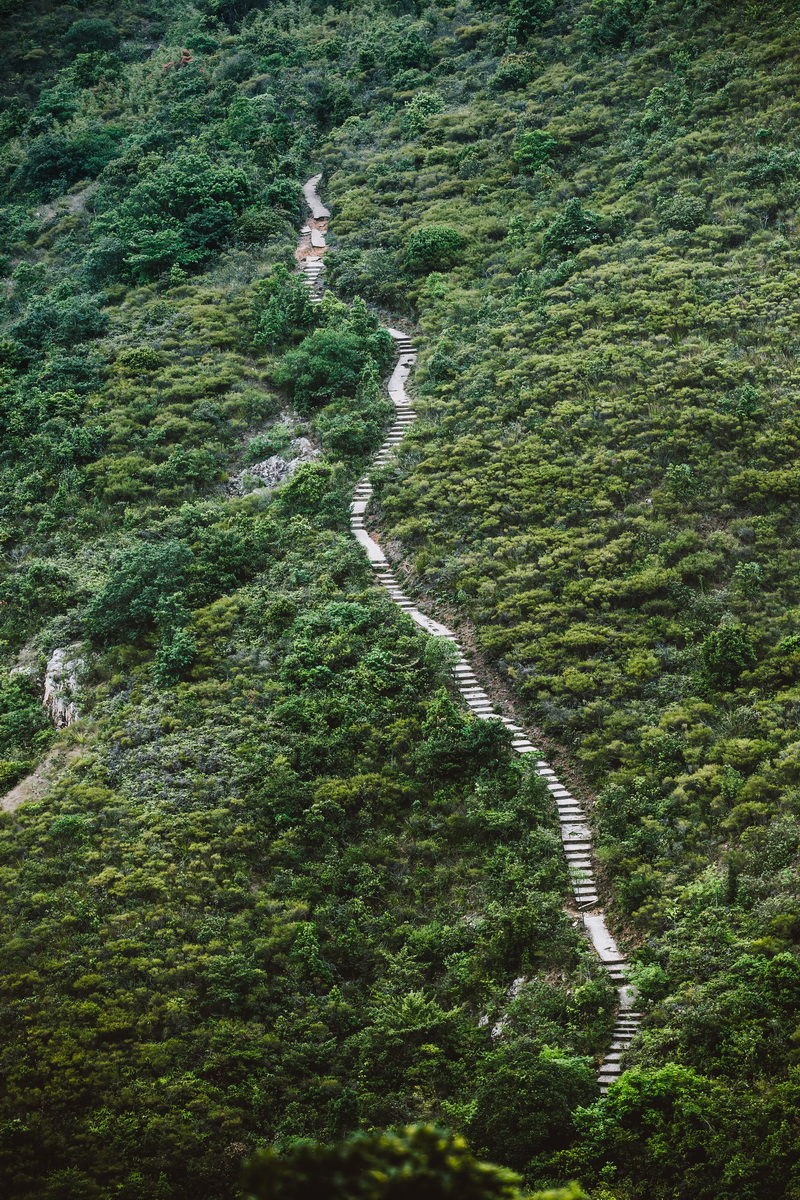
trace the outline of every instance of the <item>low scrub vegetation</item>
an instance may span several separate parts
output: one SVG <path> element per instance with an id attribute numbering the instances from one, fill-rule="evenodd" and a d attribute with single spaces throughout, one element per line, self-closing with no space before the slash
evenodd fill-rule
<path id="1" fill-rule="evenodd" d="M 477 1197 L 559 1187 L 600 1200 L 789 1196 L 796 1187 L 800 1002 L 797 511 L 797 32 L 795 15 L 757 4 L 635 0 L 233 5 L 26 6 L 7 0 L 0 43 L 0 273 L 0 780 L 10 789 L 53 748 L 69 751 L 48 792 L 2 817 L 0 1179 L 14 1200 L 81 1200 L 294 1195 L 334 1162 L 440 1171 L 442 1154 Z M 563 906 L 567 881 L 552 807 L 498 723 L 470 721 L 454 702 L 445 655 L 387 602 L 347 532 L 349 496 L 390 420 L 381 384 L 393 355 L 381 320 L 418 329 L 417 421 L 398 459 L 373 475 L 384 544 L 410 568 L 410 586 L 465 624 L 547 746 L 559 749 L 590 797 L 604 896 L 632 959 L 646 1024 L 628 1073 L 600 1100 L 591 1070 L 610 1037 L 614 992 Z M 303 180 L 322 169 L 333 215 L 324 304 L 313 306 L 293 272 Z M 57 733 L 39 703 L 48 662 L 71 646 L 80 657 L 77 724 Z"/>

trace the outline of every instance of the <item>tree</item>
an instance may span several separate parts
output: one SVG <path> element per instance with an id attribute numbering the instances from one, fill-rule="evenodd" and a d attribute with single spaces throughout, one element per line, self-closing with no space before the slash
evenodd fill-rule
<path id="1" fill-rule="evenodd" d="M 527 1043 L 513 1043 L 495 1052 L 477 1089 L 475 1113 L 468 1126 L 469 1137 L 485 1154 L 523 1170 L 536 1154 L 566 1146 L 574 1136 L 573 1112 L 577 1107 L 591 1103 L 597 1096 L 597 1084 L 587 1059 L 568 1058 L 554 1051 L 541 1051 Z"/>
<path id="2" fill-rule="evenodd" d="M 546 163 L 552 156 L 558 145 L 557 140 L 551 135 L 544 131 L 538 130 L 523 132 L 519 137 L 514 154 L 514 158 L 524 170 L 535 170 Z"/>
<path id="3" fill-rule="evenodd" d="M 429 705 L 422 729 L 424 739 L 417 751 L 421 764 L 440 778 L 457 779 L 476 770 L 496 764 L 507 752 L 509 736 L 499 721 L 487 721 L 464 715 L 463 711 L 455 706 L 443 687 Z"/>
<path id="4" fill-rule="evenodd" d="M 314 323 L 314 310 L 307 286 L 297 275 L 291 275 L 285 266 L 279 265 L 270 278 L 260 285 L 257 291 L 255 309 L 257 316 L 257 329 L 253 340 L 255 344 L 274 349 L 298 337 L 304 332 L 312 328 Z"/>
<path id="5" fill-rule="evenodd" d="M 7 759 L 37 753 L 46 747 L 52 730 L 32 680 L 26 676 L 18 674 L 0 677 L 0 757 Z"/>
<path id="6" fill-rule="evenodd" d="M 408 269 L 417 274 L 426 274 L 432 271 L 448 271 L 459 262 L 466 240 L 458 230 L 446 225 L 430 225 L 412 233 L 407 244 L 405 263 Z"/>
<path id="7" fill-rule="evenodd" d="M 380 1133 L 357 1133 L 343 1143 L 333 1146 L 310 1142 L 301 1143 L 282 1156 L 271 1150 L 261 1150 L 245 1167 L 245 1189 L 248 1200 L 306 1200 L 323 1196 L 328 1200 L 512 1200 L 521 1200 L 519 1177 L 506 1169 L 477 1161 L 462 1137 L 430 1125 L 421 1125 Z M 541 1195 L 539 1200 L 586 1200 L 582 1192 L 574 1187 Z"/>
<path id="8" fill-rule="evenodd" d="M 107 643 L 115 637 L 134 638 L 146 632 L 159 621 L 159 605 L 162 613 L 169 600 L 182 592 L 186 582 L 188 569 L 194 557 L 188 546 L 176 539 L 158 543 L 146 543 L 124 552 L 113 563 L 108 580 L 101 591 L 90 601 L 83 619 L 90 634 Z"/>
<path id="9" fill-rule="evenodd" d="M 98 222 L 108 234 L 121 237 L 128 246 L 127 264 L 133 277 L 145 279 L 159 273 L 171 264 L 186 265 L 202 261 L 210 251 L 220 246 L 229 234 L 236 216 L 245 207 L 250 195 L 250 186 L 245 171 L 231 165 L 214 163 L 206 154 L 181 152 L 168 161 L 160 164 L 132 188 L 119 212 Z"/>
<path id="10" fill-rule="evenodd" d="M 73 22 L 65 34 L 64 41 L 71 50 L 84 52 L 110 50 L 116 49 L 119 45 L 120 37 L 119 31 L 110 21 L 100 18 L 84 18 Z"/>
<path id="11" fill-rule="evenodd" d="M 520 42 L 524 41 L 541 27 L 542 23 L 552 16 L 555 8 L 555 0 L 510 0 L 508 11 L 509 17 L 509 32 Z"/>
<path id="12" fill-rule="evenodd" d="M 733 624 L 725 624 L 707 636 L 701 647 L 704 680 L 713 688 L 727 690 L 733 687 L 739 678 L 743 670 L 755 664 L 755 651 L 743 628 Z"/>
<path id="13" fill-rule="evenodd" d="M 355 333 L 331 328 L 315 330 L 295 349 L 286 354 L 275 375 L 276 382 L 288 388 L 300 412 L 307 412 L 314 406 L 345 396 L 355 396 L 358 386 L 364 359 L 363 341 Z"/>
<path id="14" fill-rule="evenodd" d="M 122 131 L 120 127 L 81 123 L 71 127 L 68 131 L 54 130 L 43 133 L 29 144 L 25 158 L 15 175 L 15 181 L 23 186 L 38 189 L 44 194 L 51 195 L 82 179 L 95 177 L 118 153 Z"/>
<path id="15" fill-rule="evenodd" d="M 542 243 L 542 252 L 544 256 L 554 255 L 560 257 L 572 254 L 601 239 L 600 219 L 597 215 L 584 209 L 579 198 L 572 198 L 567 203 L 562 214 L 555 219 L 545 233 Z"/>
<path id="16" fill-rule="evenodd" d="M 325 464 L 317 463 L 301 463 L 281 491 L 281 502 L 292 513 L 310 513 L 317 509 L 331 482 L 331 468 Z"/>

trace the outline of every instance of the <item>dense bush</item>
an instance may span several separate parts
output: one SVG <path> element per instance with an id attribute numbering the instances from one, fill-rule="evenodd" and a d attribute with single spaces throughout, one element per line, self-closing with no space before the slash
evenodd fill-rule
<path id="1" fill-rule="evenodd" d="M 184 590 L 193 556 L 188 546 L 176 539 L 152 544 L 144 544 L 122 553 L 112 565 L 109 577 L 103 589 L 92 599 L 85 612 L 85 624 L 91 634 L 105 641 L 139 636 L 154 626 L 168 619 L 169 606 Z"/>
<path id="2" fill-rule="evenodd" d="M 427 273 L 431 271 L 447 270 L 455 265 L 459 261 L 465 242 L 464 237 L 454 228 L 444 225 L 432 225 L 413 232 L 409 238 L 406 250 L 405 263 L 411 271 L 418 273 Z"/>
<path id="3" fill-rule="evenodd" d="M 340 1147 L 300 1146 L 283 1157 L 267 1150 L 249 1163 L 246 1172 L 246 1187 L 253 1200 L 271 1196 L 278 1200 L 297 1200 L 319 1191 L 337 1200 L 379 1200 L 383 1197 L 398 1198 L 420 1196 L 430 1200 L 458 1196 L 466 1200 L 489 1200 L 493 1197 L 512 1199 L 520 1195 L 515 1185 L 519 1180 L 512 1173 L 477 1161 L 463 1140 L 435 1127 L 411 1127 L 398 1133 L 358 1134 Z"/>
<path id="4" fill-rule="evenodd" d="M 602 1198 L 791 1194 L 795 1173 L 798 899 L 797 369 L 795 29 L 792 15 L 755 6 L 589 0 L 579 5 L 460 3 L 443 6 L 289 4 L 86 11 L 6 4 L 3 26 L 0 365 L 4 783 L 10 787 L 51 744 L 35 684 L 50 653 L 87 635 L 83 723 L 57 736 L 82 753 L 48 758 L 54 790 L 3 820 L 1 1173 L 10 1196 L 229 1198 L 241 1159 L 256 1148 L 426 1120 L 468 1130 L 543 1183 L 577 1178 Z M 630 1073 L 601 1101 L 580 1059 L 606 1046 L 615 996 L 561 908 L 566 881 L 553 814 L 537 780 L 511 761 L 503 727 L 465 719 L 447 694 L 447 656 L 386 603 L 347 534 L 347 499 L 389 414 L 377 391 L 392 351 L 358 296 L 409 318 L 422 352 L 413 383 L 420 417 L 390 469 L 374 473 L 382 543 L 442 613 L 465 618 L 523 711 L 590 797 L 607 905 L 633 955 L 648 1020 Z M 345 299 L 310 307 L 291 275 L 303 180 L 322 168 L 334 221 L 325 277 Z M 296 453 L 300 437 L 321 453 L 282 488 L 247 491 L 247 463 Z"/>
<path id="5" fill-rule="evenodd" d="M 584 1106 L 594 1100 L 597 1086 L 588 1063 L 578 1059 L 566 1060 L 552 1053 L 519 1044 L 498 1050 L 489 1060 L 486 1072 L 477 1090 L 475 1111 L 468 1126 L 469 1139 L 484 1153 L 517 1169 L 525 1169 L 535 1155 L 569 1144 L 574 1135 L 573 1112 L 580 1106 Z"/>

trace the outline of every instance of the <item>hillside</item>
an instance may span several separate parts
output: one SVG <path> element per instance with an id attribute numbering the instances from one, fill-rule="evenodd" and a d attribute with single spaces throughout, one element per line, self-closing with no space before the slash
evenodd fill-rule
<path id="1" fill-rule="evenodd" d="M 252 1151 L 429 1121 L 465 1135 L 478 1154 L 522 1174 L 525 1189 L 578 1183 L 593 1200 L 754 1200 L 800 1196 L 800 878 L 798 395 L 799 18 L 792 6 L 688 0 L 228 3 L 67 6 L 4 0 L 1 45 L 0 539 L 0 856 L 0 1181 L 12 1200 L 230 1200 Z M 554 792 L 511 720 L 555 767 L 589 822 L 600 902 L 627 957 L 645 1023 L 605 1097 L 595 1071 L 608 1050 L 620 998 L 585 934 L 564 858 Z M 391 598 L 400 587 L 416 610 L 451 627 L 504 721 L 472 716 L 447 637 L 430 637 Z M 373 463 L 394 416 L 385 384 L 396 359 L 387 326 L 411 336 L 418 355 L 409 383 L 417 416 Z M 320 304 L 296 269 L 311 243 L 302 186 L 317 173 L 330 219 Z M 350 532 L 353 490 L 392 570 L 388 593 Z"/>

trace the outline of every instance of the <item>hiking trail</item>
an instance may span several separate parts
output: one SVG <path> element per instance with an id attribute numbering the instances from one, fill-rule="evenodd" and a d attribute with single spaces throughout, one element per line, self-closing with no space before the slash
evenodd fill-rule
<path id="1" fill-rule="evenodd" d="M 351 505 L 350 530 L 367 555 L 376 580 L 403 611 L 428 634 L 449 639 L 459 652 L 452 668 L 455 684 L 469 710 L 478 718 L 502 721 L 512 736 L 512 746 L 519 755 L 534 755 L 534 771 L 542 778 L 555 803 L 576 908 L 597 955 L 617 988 L 619 1007 L 610 1045 L 598 1070 L 598 1081 L 602 1095 L 622 1072 L 622 1057 L 641 1027 L 641 1014 L 635 1010 L 635 992 L 626 982 L 627 963 L 608 928 L 597 891 L 592 862 L 592 836 L 584 808 L 562 783 L 519 724 L 500 714 L 480 682 L 453 631 L 423 613 L 403 591 L 381 547 L 365 529 L 365 516 L 373 491 L 367 471 L 356 484 Z M 395 343 L 397 361 L 386 387 L 395 409 L 395 418 L 385 440 L 371 463 L 382 467 L 393 457 L 417 415 L 405 387 L 417 356 L 412 340 L 404 332 L 385 326 Z M 322 174 L 310 178 L 302 190 L 312 216 L 301 232 L 297 258 L 314 303 L 320 303 L 329 212 L 318 197 L 317 189 Z"/>

